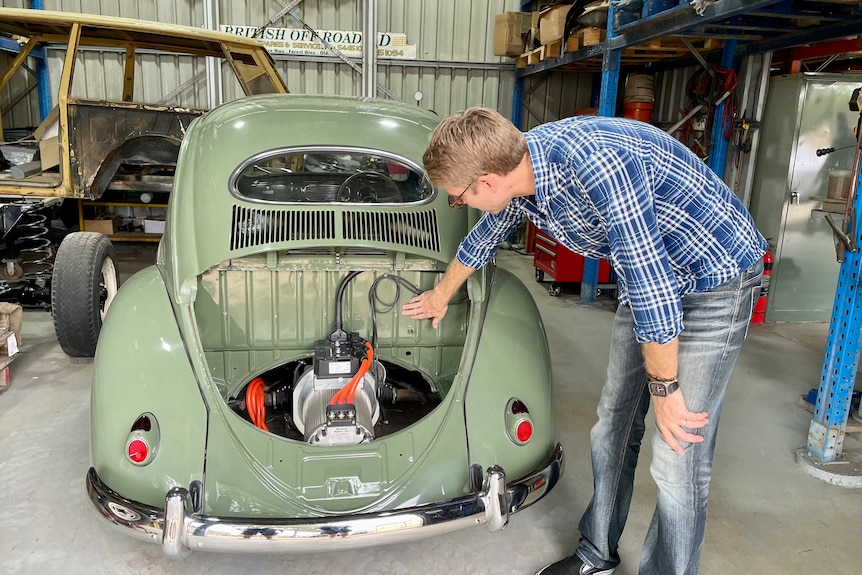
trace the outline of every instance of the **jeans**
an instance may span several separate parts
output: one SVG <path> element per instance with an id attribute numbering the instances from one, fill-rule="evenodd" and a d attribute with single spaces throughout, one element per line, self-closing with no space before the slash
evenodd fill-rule
<path id="1" fill-rule="evenodd" d="M 704 541 L 709 485 L 719 417 L 728 381 L 746 335 L 754 303 L 759 296 L 763 265 L 759 262 L 735 278 L 706 292 L 690 294 L 682 297 L 684 330 L 679 336 L 679 386 L 690 411 L 708 413 L 709 423 L 701 430 L 687 430 L 705 437 L 701 443 L 680 442 L 686 453 L 681 457 L 667 445 L 656 428 L 652 437 L 653 456 L 650 470 L 658 489 L 656 508 L 647 533 L 641 557 L 639 575 L 692 575 L 698 571 Z M 640 344 L 636 341 L 630 307 L 620 305 L 614 320 L 607 378 L 598 406 L 598 421 L 591 430 L 591 450 L 595 492 L 579 524 L 581 539 L 576 553 L 593 567 L 610 568 L 619 564 L 618 543 L 624 528 L 632 496 L 635 470 L 645 429 L 645 418 L 651 403 L 646 384 L 646 373 Z"/>

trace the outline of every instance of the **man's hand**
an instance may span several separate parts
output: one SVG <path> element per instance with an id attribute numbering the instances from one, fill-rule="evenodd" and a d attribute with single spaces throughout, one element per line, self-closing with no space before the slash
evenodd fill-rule
<path id="1" fill-rule="evenodd" d="M 702 442 L 704 437 L 689 432 L 688 429 L 701 429 L 709 423 L 707 412 L 691 412 L 686 405 L 681 389 L 665 397 L 652 397 L 657 425 L 665 442 L 680 456 L 684 456 L 684 451 L 679 441 L 694 443 Z"/>
<path id="2" fill-rule="evenodd" d="M 407 303 L 402 306 L 402 314 L 413 319 L 432 319 L 432 326 L 436 329 L 448 310 L 448 304 L 449 298 L 439 295 L 435 289 L 424 292 L 410 299 Z"/>
<path id="3" fill-rule="evenodd" d="M 415 319 L 432 319 L 432 326 L 436 329 L 448 310 L 448 304 L 453 296 L 475 270 L 471 268 L 464 266 L 454 259 L 450 264 L 446 272 L 434 288 L 410 299 L 407 304 L 402 306 L 402 314 Z"/>

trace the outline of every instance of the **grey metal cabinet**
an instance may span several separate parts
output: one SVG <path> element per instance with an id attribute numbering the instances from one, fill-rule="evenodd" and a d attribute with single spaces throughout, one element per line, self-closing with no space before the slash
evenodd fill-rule
<path id="1" fill-rule="evenodd" d="M 853 161 L 855 140 L 854 130 L 860 113 L 850 111 L 848 105 L 853 89 L 862 86 L 862 74 L 816 74 L 804 73 L 771 78 L 761 126 L 761 134 L 754 172 L 751 208 L 757 226 L 770 242 L 775 258 L 765 321 L 829 321 L 834 299 L 839 269 L 832 232 L 816 198 L 826 196 L 830 169 L 851 170 Z M 817 157 L 817 149 L 850 147 Z M 844 217 L 835 213 L 839 221 Z"/>

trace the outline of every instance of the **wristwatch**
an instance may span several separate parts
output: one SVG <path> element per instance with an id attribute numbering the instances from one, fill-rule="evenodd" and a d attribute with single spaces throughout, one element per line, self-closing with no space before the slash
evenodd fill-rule
<path id="1" fill-rule="evenodd" d="M 676 392 L 679 388 L 678 380 L 675 379 L 671 380 L 664 380 L 648 379 L 648 390 L 651 395 L 655 397 L 666 397 Z"/>

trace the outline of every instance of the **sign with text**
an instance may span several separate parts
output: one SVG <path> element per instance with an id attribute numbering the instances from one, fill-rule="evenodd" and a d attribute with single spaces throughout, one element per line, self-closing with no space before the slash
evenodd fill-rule
<path id="1" fill-rule="evenodd" d="M 268 27 L 257 39 L 273 54 L 310 55 L 324 55 L 329 53 L 324 42 L 349 57 L 361 58 L 363 34 L 357 31 L 325 30 L 316 31 L 317 36 L 307 29 L 273 28 Z M 378 33 L 378 58 L 416 59 L 416 46 L 407 44 L 406 33 Z M 254 37 L 258 27 L 246 26 L 220 25 L 221 31 L 247 37 Z"/>

